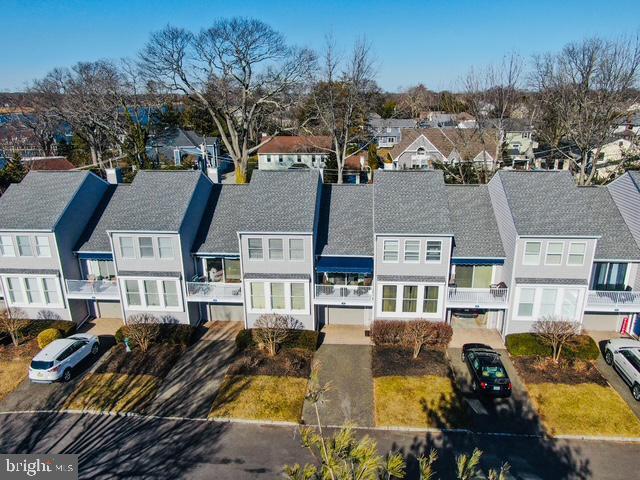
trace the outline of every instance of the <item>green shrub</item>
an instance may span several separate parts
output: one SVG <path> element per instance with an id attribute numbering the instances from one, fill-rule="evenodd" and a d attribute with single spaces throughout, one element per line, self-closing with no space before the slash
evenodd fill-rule
<path id="1" fill-rule="evenodd" d="M 114 336 L 116 343 L 123 343 L 126 336 L 126 327 L 123 325 L 117 329 Z"/>
<path id="2" fill-rule="evenodd" d="M 312 330 L 291 330 L 287 339 L 282 343 L 281 348 L 286 349 L 300 349 L 313 352 L 318 348 L 319 332 Z M 242 329 L 237 335 L 235 339 L 236 346 L 239 351 L 255 346 L 255 341 L 253 337 L 251 329 Z"/>
<path id="3" fill-rule="evenodd" d="M 59 330 L 63 337 L 67 337 L 76 332 L 77 326 L 75 322 L 62 320 L 38 319 L 31 320 L 27 320 L 28 324 L 21 330 L 21 336 L 28 338 L 33 338 L 38 336 L 44 330 L 52 328 Z"/>
<path id="4" fill-rule="evenodd" d="M 48 345 L 55 340 L 62 338 L 62 334 L 61 331 L 55 328 L 49 328 L 40 332 L 37 336 L 37 342 L 40 349 L 44 348 Z"/>
<path id="5" fill-rule="evenodd" d="M 507 335 L 506 340 L 506 346 L 509 353 L 514 356 L 542 356 L 549 357 L 553 354 L 550 346 L 542 342 L 539 336 L 533 333 L 519 333 Z M 563 346 L 560 357 L 567 359 L 592 360 L 597 359 L 600 353 L 597 345 L 593 339 L 587 335 L 579 335 Z"/>
<path id="6" fill-rule="evenodd" d="M 251 329 L 243 329 L 236 335 L 235 342 L 238 351 L 242 351 L 247 348 L 255 345 L 252 334 Z"/>

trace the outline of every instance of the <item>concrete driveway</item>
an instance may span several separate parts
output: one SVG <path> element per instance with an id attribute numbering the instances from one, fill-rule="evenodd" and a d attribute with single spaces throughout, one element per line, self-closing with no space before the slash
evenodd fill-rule
<path id="1" fill-rule="evenodd" d="M 474 393 L 471 388 L 471 375 L 466 364 L 461 358 L 462 348 L 449 348 L 447 351 L 456 382 L 467 405 L 468 414 L 471 420 L 471 429 L 478 432 L 491 432 L 529 434 L 538 434 L 543 431 L 536 412 L 531 404 L 525 387 L 508 355 L 507 351 L 503 349 L 496 349 L 501 355 L 502 361 L 512 383 L 512 394 L 510 398 L 502 399 L 484 398 Z"/>
<path id="2" fill-rule="evenodd" d="M 15 390 L 0 402 L 0 411 L 54 410 L 62 407 L 68 397 L 89 372 L 94 371 L 106 357 L 106 353 L 112 348 L 115 343 L 114 337 L 110 335 L 99 335 L 100 343 L 100 350 L 96 358 L 90 355 L 72 370 L 72 379 L 65 383 L 58 382 L 49 384 L 41 384 L 31 383 L 27 377 Z"/>
<path id="3" fill-rule="evenodd" d="M 316 353 L 314 360 L 320 362 L 320 370 L 319 375 L 321 384 L 330 383 L 330 389 L 327 393 L 324 400 L 319 406 L 321 421 L 323 425 L 329 425 L 340 426 L 350 422 L 362 427 L 370 427 L 374 425 L 373 383 L 371 368 L 371 345 L 344 345 L 323 343 Z M 303 410 L 303 421 L 308 424 L 317 424 L 314 407 L 306 401 Z"/>

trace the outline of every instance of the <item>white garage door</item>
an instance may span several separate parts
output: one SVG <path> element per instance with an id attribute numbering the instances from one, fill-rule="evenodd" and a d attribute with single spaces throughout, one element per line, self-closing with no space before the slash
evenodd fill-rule
<path id="1" fill-rule="evenodd" d="M 209 316 L 210 320 L 215 321 L 235 321 L 242 322 L 244 321 L 243 310 L 243 305 L 225 305 L 213 304 L 209 306 Z"/>
<path id="2" fill-rule="evenodd" d="M 326 307 L 326 317 L 328 325 L 361 325 L 363 326 L 370 321 L 371 313 L 371 308 L 353 307 Z"/>
<path id="3" fill-rule="evenodd" d="M 617 314 L 595 313 L 584 313 L 583 326 L 584 330 L 601 331 L 619 331 L 622 321 L 626 314 Z"/>
<path id="4" fill-rule="evenodd" d="M 121 303 L 119 302 L 98 301 L 97 304 L 96 314 L 101 318 L 113 318 L 122 319 Z"/>

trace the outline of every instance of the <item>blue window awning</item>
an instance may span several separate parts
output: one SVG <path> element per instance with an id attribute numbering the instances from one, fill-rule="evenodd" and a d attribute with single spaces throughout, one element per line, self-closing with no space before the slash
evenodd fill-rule
<path id="1" fill-rule="evenodd" d="M 373 258 L 355 257 L 321 257 L 318 262 L 316 268 L 317 272 L 322 273 L 343 273 L 366 274 L 373 274 Z"/>
<path id="2" fill-rule="evenodd" d="M 504 259 L 480 259 L 458 258 L 452 258 L 451 263 L 454 265 L 504 265 Z"/>
<path id="3" fill-rule="evenodd" d="M 78 254 L 78 258 L 84 260 L 113 260 L 113 257 L 111 253 L 99 253 L 83 252 L 79 252 Z"/>

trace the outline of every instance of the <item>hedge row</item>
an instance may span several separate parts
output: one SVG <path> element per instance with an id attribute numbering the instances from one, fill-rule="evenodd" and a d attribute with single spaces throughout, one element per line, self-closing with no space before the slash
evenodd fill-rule
<path id="1" fill-rule="evenodd" d="M 317 349 L 319 340 L 319 334 L 317 331 L 309 330 L 290 330 L 288 337 L 280 347 L 287 349 L 301 349 L 313 352 Z M 247 348 L 256 346 L 251 329 L 242 329 L 237 335 L 235 341 L 239 351 L 245 350 Z"/>
<path id="2" fill-rule="evenodd" d="M 402 321 L 389 321 L 377 320 L 373 322 L 371 330 L 371 338 L 374 344 L 378 346 L 388 345 L 401 346 L 409 348 L 413 348 L 416 336 L 416 330 L 420 332 L 426 347 L 437 348 L 443 348 L 447 347 L 452 337 L 453 331 L 451 326 L 447 323 L 424 320 Z"/>
<path id="3" fill-rule="evenodd" d="M 540 337 L 534 333 L 520 333 L 507 335 L 506 340 L 506 346 L 509 353 L 514 356 L 552 356 L 552 349 L 550 345 L 544 343 Z M 577 335 L 574 339 L 570 340 L 562 349 L 560 356 L 566 359 L 593 360 L 597 359 L 600 353 L 598 346 L 590 336 L 586 335 Z"/>
<path id="4" fill-rule="evenodd" d="M 193 342 L 196 329 L 190 325 L 178 324 L 160 324 L 159 326 L 160 332 L 154 343 L 162 343 L 172 345 L 190 346 Z M 127 336 L 127 326 L 124 325 L 115 332 L 115 341 L 122 344 Z"/>

